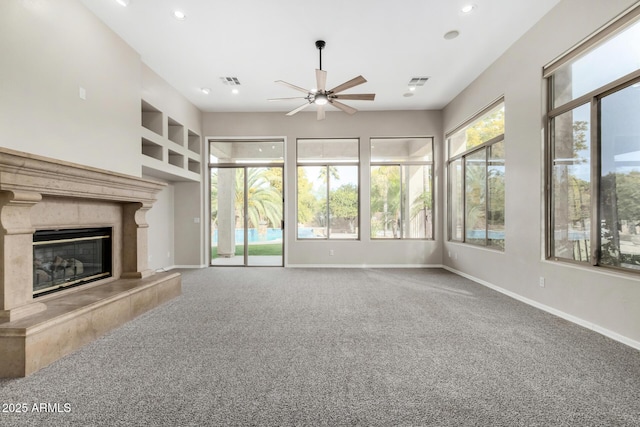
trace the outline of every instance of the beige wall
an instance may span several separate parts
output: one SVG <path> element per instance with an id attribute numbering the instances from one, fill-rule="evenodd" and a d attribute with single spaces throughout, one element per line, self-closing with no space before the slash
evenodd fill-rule
<path id="1" fill-rule="evenodd" d="M 202 188 L 200 183 L 182 182 L 178 182 L 174 184 L 175 192 L 175 201 L 174 210 L 175 214 L 174 233 L 175 248 L 174 263 L 177 267 L 201 267 L 209 264 L 204 259 L 204 245 L 206 241 L 204 232 L 203 221 Z"/>
<path id="2" fill-rule="evenodd" d="M 201 135 L 201 112 L 142 62 L 139 55 L 79 2 L 75 0 L 43 0 L 33 1 L 5 0 L 0 3 L 0 146 L 135 176 L 141 176 L 141 97 Z M 159 195 L 159 201 L 147 215 L 150 226 L 150 264 L 153 269 L 174 266 L 176 252 L 199 253 L 203 239 L 190 234 L 187 241 L 180 229 L 185 220 L 180 217 L 181 211 L 174 212 L 174 189 L 172 184 Z M 180 200 L 202 211 L 201 198 L 191 192 L 188 200 Z M 202 265 L 201 256 L 196 255 L 183 260 L 185 264 Z M 86 91 L 86 100 L 79 97 L 81 86 Z M 191 225 L 195 215 L 189 211 Z"/>
<path id="3" fill-rule="evenodd" d="M 162 198 L 148 214 L 150 230 L 150 251 L 151 256 L 150 267 L 156 269 L 176 266 L 193 267 L 203 266 L 204 236 L 202 221 L 195 223 L 194 218 L 202 219 L 203 213 L 202 188 L 200 182 L 168 182 L 169 186 L 163 193 Z M 141 98 L 163 112 L 165 116 L 171 117 L 198 134 L 202 136 L 202 114 L 194 105 L 156 73 L 143 63 L 142 68 L 142 83 Z"/>
<path id="4" fill-rule="evenodd" d="M 289 117 L 282 113 L 207 113 L 203 115 L 203 129 L 205 137 L 286 137 L 285 174 L 285 239 L 286 266 L 322 265 L 327 266 L 410 266 L 438 265 L 442 262 L 441 243 L 442 217 L 437 209 L 434 220 L 436 225 L 435 241 L 414 240 L 410 241 L 372 241 L 369 237 L 369 178 L 369 138 L 391 136 L 435 136 L 436 159 L 441 155 L 441 113 L 437 111 L 405 111 L 371 112 L 361 111 L 352 116 L 339 112 L 328 112 L 325 121 L 317 121 L 315 113 L 305 112 Z M 295 143 L 297 138 L 310 138 L 314 137 L 333 138 L 360 138 L 361 156 L 360 228 L 361 239 L 357 241 L 296 241 L 295 183 Z M 435 167 L 436 206 L 442 205 L 442 192 L 440 186 L 442 169 Z M 335 255 L 329 255 L 331 249 Z"/>
<path id="5" fill-rule="evenodd" d="M 140 59 L 138 54 L 76 0 L 8 1 L 0 1 L 0 145 L 6 147 L 132 175 L 140 176 L 139 154 L 140 98 Z M 86 90 L 86 100 L 79 99 L 80 86 Z"/>
<path id="6" fill-rule="evenodd" d="M 187 128 L 201 134 L 202 122 L 202 116 L 200 110 L 196 107 L 174 88 L 145 64 L 141 63 L 141 79 L 142 85 L 141 90 L 138 94 L 138 99 L 140 97 L 162 111 L 165 114 L 177 120 Z"/>
<path id="7" fill-rule="evenodd" d="M 168 184 L 157 196 L 157 200 L 151 209 L 146 214 L 147 223 L 149 224 L 148 243 L 149 268 L 155 270 L 175 266 L 174 240 L 175 206 L 175 190 L 174 185 Z"/>
<path id="8" fill-rule="evenodd" d="M 545 261 L 543 255 L 543 121 L 543 94 L 542 67 L 587 36 L 635 2 L 631 0 L 602 1 L 598 0 L 564 0 L 537 24 L 484 73 L 443 110 L 443 124 L 445 132 L 452 129 L 480 109 L 501 95 L 505 96 L 506 120 L 505 126 L 506 170 L 506 249 L 504 253 L 481 249 L 467 245 L 445 242 L 444 264 L 458 271 L 505 290 L 551 310 L 557 310 L 565 316 L 627 342 L 640 347 L 640 280 L 637 275 L 609 274 L 597 268 L 571 266 L 564 263 Z M 545 278 L 545 287 L 539 287 L 540 276 Z"/>

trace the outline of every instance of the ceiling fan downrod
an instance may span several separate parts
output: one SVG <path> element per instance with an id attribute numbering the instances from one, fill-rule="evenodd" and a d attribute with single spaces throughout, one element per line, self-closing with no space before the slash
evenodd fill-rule
<path id="1" fill-rule="evenodd" d="M 321 40 L 319 40 L 315 42 L 315 45 L 319 51 L 319 69 L 322 70 L 322 50 L 325 46 L 325 41 Z"/>

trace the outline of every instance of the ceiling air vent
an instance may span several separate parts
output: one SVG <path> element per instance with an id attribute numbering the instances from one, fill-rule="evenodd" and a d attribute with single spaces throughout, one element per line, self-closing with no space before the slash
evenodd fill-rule
<path id="1" fill-rule="evenodd" d="M 430 78 L 428 77 L 415 77 L 411 79 L 408 85 L 410 87 L 424 86 L 424 85 L 427 81 Z"/>
<path id="2" fill-rule="evenodd" d="M 238 86 L 241 84 L 240 83 L 237 77 L 220 77 L 221 81 L 222 79 L 223 84 L 230 86 Z"/>

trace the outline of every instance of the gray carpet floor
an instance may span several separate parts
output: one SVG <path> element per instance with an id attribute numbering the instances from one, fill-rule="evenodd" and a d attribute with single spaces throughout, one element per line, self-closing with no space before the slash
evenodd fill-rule
<path id="1" fill-rule="evenodd" d="M 25 379 L 0 380 L 0 403 L 27 403 L 31 411 L 21 414 L 0 413 L 0 426 L 394 426 L 640 426 L 640 352 L 581 327 L 521 303 L 461 277 L 440 269 L 293 269 L 261 268 L 212 268 L 183 272 L 183 295 L 117 329 Z M 60 412 L 31 412 L 33 403 L 59 403 Z"/>

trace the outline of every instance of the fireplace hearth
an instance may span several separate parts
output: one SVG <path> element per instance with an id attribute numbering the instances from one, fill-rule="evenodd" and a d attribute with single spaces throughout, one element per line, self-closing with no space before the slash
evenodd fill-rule
<path id="1" fill-rule="evenodd" d="M 39 230 L 34 233 L 33 244 L 33 296 L 38 297 L 68 288 L 85 284 L 112 276 L 112 258 L 111 254 L 112 242 L 112 228 L 107 226 L 102 228 L 95 228 Z"/>
<path id="2" fill-rule="evenodd" d="M 165 184 L 152 180 L 126 175 L 21 152 L 0 147 L 0 378 L 27 376 L 109 331 L 181 294 L 181 278 L 178 272 L 155 272 L 148 266 L 147 237 L 149 228 L 145 216 Z"/>

